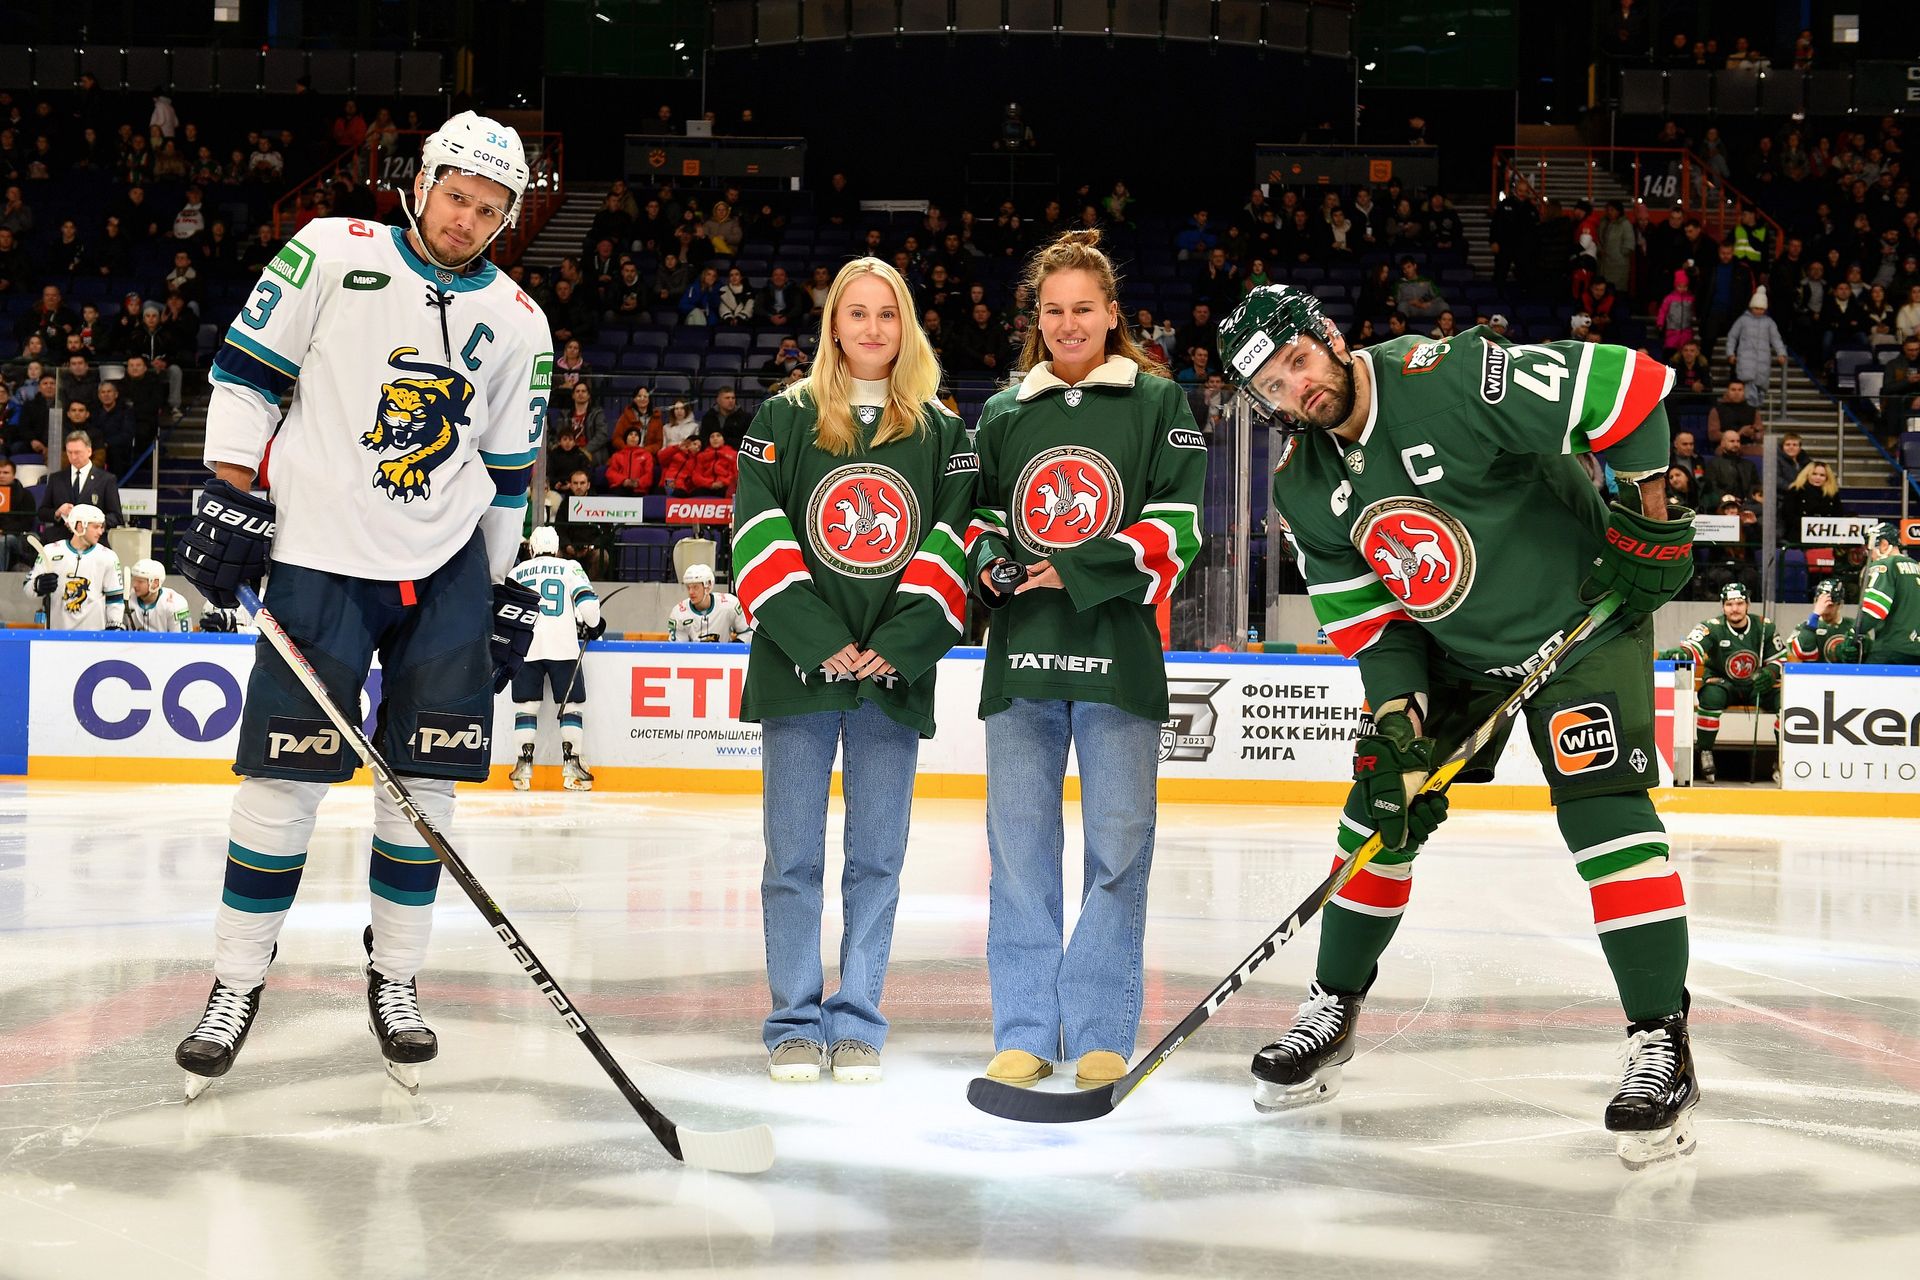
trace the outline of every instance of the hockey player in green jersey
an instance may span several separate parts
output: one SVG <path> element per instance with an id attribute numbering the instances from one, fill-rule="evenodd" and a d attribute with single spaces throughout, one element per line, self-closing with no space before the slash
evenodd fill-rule
<path id="1" fill-rule="evenodd" d="M 981 470 L 976 510 L 966 533 L 969 579 L 992 614 L 979 710 L 985 722 L 990 916 L 987 947 L 996 1051 L 986 1075 L 1015 1086 L 1034 1083 L 1065 1053 L 1082 1088 L 1110 1084 L 1126 1073 L 1142 1009 L 1145 908 L 1154 842 L 1160 737 L 1169 712 L 1165 667 L 1155 616 L 1197 555 L 1208 452 L 1180 389 L 1134 341 L 1118 310 L 1116 278 L 1097 231 L 1074 231 L 1058 238 L 1032 258 L 1024 279 L 1039 313 L 1020 360 L 1025 378 L 987 401 L 976 436 Z M 1070 744 L 1079 762 L 1086 870 L 1082 903 L 1070 938 L 1063 938 L 1061 797 Z"/>
<path id="2" fill-rule="evenodd" d="M 1482 722 L 1607 591 L 1619 593 L 1623 609 L 1524 706 L 1528 732 L 1548 782 L 1560 828 L 1590 893 L 1596 929 L 1628 1019 L 1625 1077 L 1604 1113 L 1623 1161 L 1633 1168 L 1692 1149 L 1691 1112 L 1698 1098 L 1687 1032 L 1685 897 L 1648 790 L 1656 783 L 1651 614 L 1691 578 L 1692 512 L 1667 506 L 1664 476 L 1670 440 L 1663 404 L 1672 371 L 1625 348 L 1575 342 L 1517 346 L 1479 327 L 1443 341 L 1403 337 L 1354 353 L 1311 295 L 1283 284 L 1256 289 L 1220 327 L 1219 344 L 1229 375 L 1285 434 L 1271 489 L 1278 518 L 1295 546 L 1317 618 L 1331 641 L 1358 664 L 1373 717 L 1356 743 L 1354 780 L 1336 837 L 1345 857 L 1378 831 L 1386 850 L 1349 882 L 1325 909 L 1316 977 L 1292 1027 L 1253 1059 L 1256 1105 L 1271 1110 L 1330 1098 L 1353 1051 L 1356 1018 L 1410 897 L 1414 852 L 1446 815 L 1444 795 L 1415 795 L 1431 769 Z M 1607 508 L 1573 454 L 1604 450 L 1629 499 Z M 1510 723 L 1462 770 L 1459 781 L 1489 781 Z"/>
<path id="3" fill-rule="evenodd" d="M 888 1022 L 879 1010 L 905 854 L 919 740 L 933 735 L 936 663 L 964 632 L 966 604 L 960 531 L 971 509 L 978 465 L 962 422 L 935 400 L 940 368 L 900 274 L 875 258 L 859 258 L 842 267 L 827 294 L 820 351 L 809 376 L 763 404 L 741 444 L 733 542 L 736 587 L 755 635 L 741 702 L 740 718 L 761 723 L 765 856 L 762 892 L 771 1011 L 762 1026 L 772 1080 L 816 1082 L 824 1064 L 840 1082 L 878 1082 Z M 821 921 L 828 797 L 836 756 L 841 756 L 846 809 L 840 987 L 823 999 Z"/>
<path id="4" fill-rule="evenodd" d="M 1798 662 L 1857 663 L 1864 660 L 1864 647 L 1854 621 L 1845 617 L 1842 611 L 1844 600 L 1844 586 L 1837 578 L 1827 578 L 1817 585 L 1814 597 L 1814 610 L 1796 631 L 1789 645 L 1789 653 Z"/>
<path id="5" fill-rule="evenodd" d="M 1699 684 L 1696 699 L 1696 736 L 1699 755 L 1699 776 L 1709 784 L 1717 780 L 1714 750 L 1723 712 L 1731 705 L 1751 705 L 1775 714 L 1773 733 L 1776 743 L 1785 647 L 1772 621 L 1750 613 L 1750 602 L 1745 586 L 1732 581 L 1721 592 L 1722 617 L 1701 622 L 1688 634 L 1683 646 L 1696 665 Z"/>
<path id="6" fill-rule="evenodd" d="M 1860 626 L 1867 638 L 1873 662 L 1898 665 L 1920 665 L 1920 565 L 1897 544 L 1893 527 L 1883 522 L 1869 530 L 1867 538 L 1871 559 L 1861 579 Z"/>

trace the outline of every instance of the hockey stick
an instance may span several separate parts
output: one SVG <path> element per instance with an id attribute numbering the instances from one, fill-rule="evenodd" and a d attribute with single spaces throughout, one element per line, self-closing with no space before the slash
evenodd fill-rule
<path id="1" fill-rule="evenodd" d="M 293 671 L 303 687 L 374 774 L 377 783 L 435 853 L 540 992 L 572 1030 L 670 1155 L 690 1166 L 722 1172 L 755 1173 L 767 1170 L 774 1161 L 773 1135 L 765 1124 L 719 1133 L 679 1128 L 639 1091 L 553 977 L 522 938 L 451 845 L 419 811 L 408 790 L 357 725 L 340 711 L 315 671 L 276 619 L 263 607 L 255 592 L 243 584 L 237 590 L 242 603 L 253 613 L 258 630 Z"/>
<path id="2" fill-rule="evenodd" d="M 1377 832 L 1340 865 L 1209 994 L 1126 1075 L 1107 1087 L 1069 1093 L 1036 1091 L 981 1077 L 970 1081 L 967 1100 L 977 1109 L 1002 1118 L 1031 1123 L 1066 1123 L 1095 1119 L 1110 1113 L 1185 1043 L 1208 1020 L 1355 875 L 1383 850 Z M 1610 593 L 1550 652 L 1536 671 L 1495 709 L 1491 716 L 1436 767 L 1420 788 L 1421 793 L 1444 792 L 1469 761 L 1539 691 L 1570 651 L 1617 611 L 1621 600 Z"/>
<path id="3" fill-rule="evenodd" d="M 51 631 L 53 615 L 50 594 L 44 594 L 40 596 L 45 629 Z M 34 550 L 36 557 L 36 565 L 45 555 L 45 548 L 35 534 L 29 532 L 24 535 L 26 541 Z"/>

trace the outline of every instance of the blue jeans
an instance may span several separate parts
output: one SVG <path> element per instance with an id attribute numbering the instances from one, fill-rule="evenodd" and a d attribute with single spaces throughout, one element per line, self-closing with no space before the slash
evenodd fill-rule
<path id="1" fill-rule="evenodd" d="M 1146 896 L 1155 834 L 1159 724 L 1102 703 L 1016 699 L 1009 708 L 986 717 L 987 811 L 991 865 L 988 955 L 996 1050 L 1021 1049 L 1050 1061 L 1103 1049 L 1131 1057 L 1140 1018 Z M 1078 923 L 1063 952 L 1062 867 L 1064 836 L 1061 796 L 1070 742 L 1078 744 L 1085 851 L 1084 893 Z"/>
<path id="2" fill-rule="evenodd" d="M 762 1029 L 767 1048 L 796 1036 L 826 1044 L 849 1038 L 882 1048 L 889 1024 L 879 1010 L 899 893 L 899 873 L 904 860 L 919 742 L 919 733 L 896 722 L 869 700 L 853 710 L 770 717 L 762 722 L 764 862 L 762 892 L 768 978 L 773 1008 Z M 843 748 L 845 870 L 841 887 L 844 919 L 838 991 L 823 1003 L 824 981 L 820 956 L 826 828 L 830 779 L 837 748 Z"/>

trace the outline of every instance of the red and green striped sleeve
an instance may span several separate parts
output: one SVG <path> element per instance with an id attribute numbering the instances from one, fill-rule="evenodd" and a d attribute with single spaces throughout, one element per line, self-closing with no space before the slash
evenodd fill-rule
<path id="1" fill-rule="evenodd" d="M 1887 567 L 1882 564 L 1869 565 L 1862 578 L 1860 614 L 1877 622 L 1885 621 L 1893 609 L 1894 603 Z"/>
<path id="2" fill-rule="evenodd" d="M 962 422 L 943 413 L 938 414 L 938 479 L 928 528 L 867 644 L 869 648 L 883 655 L 910 684 L 921 678 L 965 633 L 967 594 L 965 583 L 966 559 L 959 530 L 972 512 L 979 467 Z"/>
<path id="3" fill-rule="evenodd" d="M 758 638 L 771 640 L 802 669 L 811 670 L 855 640 L 844 621 L 819 596 L 784 506 L 779 459 L 785 447 L 772 439 L 764 408 L 743 443 L 734 509 L 733 554 L 735 591 Z"/>
<path id="4" fill-rule="evenodd" d="M 974 436 L 979 478 L 961 540 L 965 564 L 962 573 L 971 592 L 986 566 L 1000 559 L 1017 559 L 1008 524 L 1008 513 L 1003 495 L 999 493 L 991 458 L 994 434 L 989 425 L 995 417 L 995 401 L 990 401 Z"/>
<path id="5" fill-rule="evenodd" d="M 1165 397 L 1166 408 L 1155 426 L 1147 495 L 1138 518 L 1106 538 L 1094 538 L 1056 552 L 1049 558 L 1074 604 L 1081 613 L 1115 598 L 1155 606 L 1167 600 L 1197 556 L 1201 544 L 1200 507 L 1205 486 L 1207 453 L 1204 440 L 1196 430 L 1183 397 L 1176 392 Z M 1142 390 L 1162 379 L 1141 378 Z"/>
<path id="6" fill-rule="evenodd" d="M 1512 453 L 1559 453 L 1606 452 L 1615 471 L 1632 474 L 1663 469 L 1671 451 L 1671 437 L 1663 402 L 1674 381 L 1674 370 L 1635 350 L 1619 346 L 1571 341 L 1507 347 L 1484 339 L 1478 393 L 1487 412 L 1475 415 L 1476 424 L 1492 444 Z"/>

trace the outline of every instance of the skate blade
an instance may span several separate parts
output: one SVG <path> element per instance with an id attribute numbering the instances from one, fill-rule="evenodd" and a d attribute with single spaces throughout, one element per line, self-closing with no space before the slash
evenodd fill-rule
<path id="1" fill-rule="evenodd" d="M 1253 1103 L 1256 1110 L 1263 1115 L 1296 1109 L 1328 1100 L 1337 1094 L 1341 1085 L 1342 1071 L 1338 1067 L 1323 1070 L 1318 1076 L 1296 1085 L 1281 1085 L 1256 1078 L 1254 1082 Z"/>
<path id="2" fill-rule="evenodd" d="M 1623 1165 L 1630 1171 L 1637 1172 L 1687 1157 L 1697 1148 L 1697 1138 L 1689 1115 L 1667 1128 L 1642 1132 L 1622 1132 L 1616 1134 L 1616 1152 Z"/>
<path id="3" fill-rule="evenodd" d="M 530 778 L 525 779 L 516 777 L 511 779 L 512 786 L 514 790 L 524 792 L 530 790 Z"/>
<path id="4" fill-rule="evenodd" d="M 190 1072 L 184 1072 L 184 1101 L 190 1103 L 202 1095 L 214 1084 L 218 1077 L 203 1076 Z"/>
<path id="5" fill-rule="evenodd" d="M 385 1061 L 385 1068 L 387 1076 L 411 1095 L 417 1095 L 420 1087 L 420 1070 L 418 1064 L 400 1063 Z"/>
<path id="6" fill-rule="evenodd" d="M 568 779 L 563 781 L 563 786 L 565 790 L 584 792 L 592 790 L 593 784 L 587 781 Z"/>

